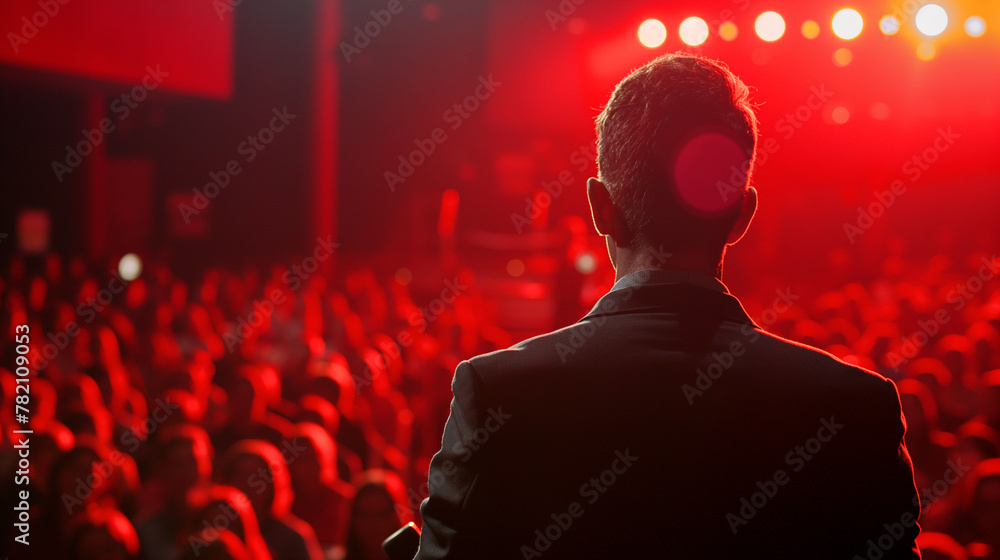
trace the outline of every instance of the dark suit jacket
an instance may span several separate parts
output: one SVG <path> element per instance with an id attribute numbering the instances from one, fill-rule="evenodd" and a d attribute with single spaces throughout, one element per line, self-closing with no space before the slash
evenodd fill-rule
<path id="1" fill-rule="evenodd" d="M 656 274 L 640 285 L 608 292 L 588 315 L 573 325 L 461 363 L 453 379 L 454 396 L 440 451 L 431 460 L 428 497 L 422 505 L 423 530 L 418 558 L 548 558 L 920 558 L 915 543 L 919 506 L 910 459 L 903 442 L 905 425 L 894 383 L 876 374 L 844 363 L 828 354 L 766 333 L 750 320 L 737 299 L 727 293 L 683 283 L 656 283 Z"/>

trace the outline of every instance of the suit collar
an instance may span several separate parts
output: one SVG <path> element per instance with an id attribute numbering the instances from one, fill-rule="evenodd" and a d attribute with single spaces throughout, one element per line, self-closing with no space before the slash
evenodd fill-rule
<path id="1" fill-rule="evenodd" d="M 707 319 L 722 319 L 750 325 L 759 328 L 750 318 L 739 301 L 733 296 L 719 289 L 691 284 L 686 282 L 656 282 L 660 275 L 650 275 L 647 281 L 638 283 L 610 291 L 602 297 L 582 320 L 596 317 L 634 313 L 673 313 Z"/>

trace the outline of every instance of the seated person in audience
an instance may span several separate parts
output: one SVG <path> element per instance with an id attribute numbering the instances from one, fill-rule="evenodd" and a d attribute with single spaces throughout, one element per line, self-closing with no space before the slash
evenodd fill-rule
<path id="1" fill-rule="evenodd" d="M 971 324 L 966 330 L 965 335 L 970 342 L 971 352 L 972 370 L 979 376 L 988 371 L 1000 366 L 1000 329 L 984 319 Z"/>
<path id="2" fill-rule="evenodd" d="M 255 366 L 241 365 L 237 369 L 229 387 L 224 387 L 228 394 L 228 400 L 226 404 L 227 416 L 226 424 L 211 437 L 216 448 L 222 452 L 235 442 L 244 439 L 260 439 L 279 447 L 294 428 L 290 421 L 270 412 L 267 407 L 266 389 L 260 373 Z"/>
<path id="3" fill-rule="evenodd" d="M 58 557 L 69 545 L 67 530 L 78 517 L 87 515 L 90 510 L 99 507 L 102 496 L 107 489 L 104 484 L 98 484 L 98 467 L 101 463 L 101 454 L 85 442 L 78 442 L 73 448 L 59 456 L 50 468 L 48 485 L 50 492 L 37 517 L 37 521 L 32 526 L 31 545 L 27 551 L 30 559 L 46 559 Z M 95 483 L 87 484 L 88 479 Z"/>
<path id="4" fill-rule="evenodd" d="M 991 459 L 980 463 L 967 475 L 969 478 L 967 483 L 968 493 L 965 498 L 965 507 L 956 527 L 959 533 L 959 538 L 966 543 L 979 543 L 987 545 L 991 549 L 988 557 L 992 560 L 1000 559 L 1000 459 Z"/>
<path id="5" fill-rule="evenodd" d="M 209 528 L 190 535 L 192 540 L 199 543 L 200 547 L 186 547 L 180 560 L 253 560 L 246 547 L 237 535 L 226 529 Z"/>
<path id="6" fill-rule="evenodd" d="M 143 549 L 150 560 L 173 560 L 179 552 L 176 541 L 176 535 L 183 527 L 187 494 L 193 489 L 210 484 L 212 470 L 213 448 L 207 434 L 201 427 L 188 424 L 163 427 L 154 440 L 156 452 L 151 481 L 147 485 L 148 509 L 140 514 L 137 527 Z"/>
<path id="7" fill-rule="evenodd" d="M 283 457 L 282 452 L 269 443 L 261 440 L 242 440 L 229 448 L 222 460 L 217 473 L 220 482 L 238 489 L 248 497 L 255 513 L 261 534 L 274 560 L 320 560 L 322 554 L 313 529 L 304 521 L 291 514 L 290 509 L 294 496 L 286 460 L 294 464 L 301 459 L 295 446 L 285 447 L 287 457 Z"/>
<path id="8" fill-rule="evenodd" d="M 296 422 L 309 422 L 319 425 L 328 433 L 331 438 L 336 438 L 340 427 L 340 414 L 334 405 L 322 397 L 315 395 L 304 395 L 299 401 L 299 412 L 296 418 Z M 352 480 L 364 470 L 361 458 L 350 448 L 334 440 L 336 451 L 336 466 L 338 478 L 342 481 Z"/>
<path id="9" fill-rule="evenodd" d="M 193 488 L 185 496 L 186 507 L 185 524 L 179 533 L 178 544 L 184 555 L 190 550 L 197 558 L 209 546 L 213 532 L 228 530 L 237 536 L 246 550 L 249 560 L 272 560 L 268 547 L 261 534 L 254 510 L 249 498 L 234 487 L 210 484 Z"/>
<path id="10" fill-rule="evenodd" d="M 390 471 L 373 469 L 365 472 L 355 483 L 357 490 L 351 505 L 347 532 L 345 560 L 381 560 L 385 558 L 385 554 L 381 547 L 382 542 L 401 526 L 412 521 L 412 514 L 406 503 L 406 489 L 400 478 Z"/>
<path id="11" fill-rule="evenodd" d="M 136 531 L 130 521 L 119 511 L 109 508 L 95 508 L 73 521 L 67 531 L 69 538 L 69 560 L 139 560 L 140 544 Z"/>
<path id="12" fill-rule="evenodd" d="M 107 444 L 111 443 L 114 430 L 114 419 L 106 407 L 96 381 L 92 378 L 82 373 L 73 373 L 66 377 L 67 384 L 58 400 L 59 418 L 75 435 L 88 434 Z"/>
<path id="13" fill-rule="evenodd" d="M 963 466 L 973 468 L 983 461 L 1000 457 L 1000 434 L 991 427 L 979 421 L 973 419 L 960 426 L 956 432 L 956 440 L 954 448 L 955 460 L 960 461 Z"/>
<path id="14" fill-rule="evenodd" d="M 355 400 L 359 394 L 344 356 L 335 353 L 328 362 L 316 361 L 310 365 L 310 377 L 305 386 L 305 395 L 318 396 L 335 405 L 340 418 L 337 432 L 332 435 L 339 444 L 352 450 L 366 466 L 371 450 L 371 442 L 367 441 L 365 434 L 367 427 L 363 419 L 358 417 L 355 407 Z"/>
<path id="15" fill-rule="evenodd" d="M 288 461 L 289 470 L 296 497 L 292 505 L 292 512 L 312 526 L 322 547 L 326 550 L 343 546 L 349 503 L 354 494 L 354 487 L 338 478 L 335 467 L 338 450 L 328 432 L 316 424 L 305 422 L 296 425 L 294 444 L 295 449 L 303 448 L 297 457 Z"/>
<path id="16" fill-rule="evenodd" d="M 937 408 L 931 391 L 916 379 L 904 379 L 898 383 L 902 411 L 907 421 L 907 428 L 905 439 L 907 446 L 911 451 L 915 470 L 929 477 L 931 481 L 940 478 L 947 466 L 946 462 L 949 449 L 955 444 L 955 437 L 951 434 L 938 429 Z"/>
<path id="17" fill-rule="evenodd" d="M 981 379 L 979 391 L 979 420 L 993 428 L 995 430 L 1000 431 L 1000 369 L 988 371 Z"/>
<path id="18" fill-rule="evenodd" d="M 359 385 L 361 398 L 357 400 L 357 409 L 360 417 L 366 420 L 367 427 L 366 438 L 378 453 L 370 457 L 369 466 L 382 465 L 390 466 L 397 472 L 405 472 L 409 464 L 406 454 L 412 446 L 413 413 L 404 395 L 390 383 L 390 375 L 383 355 L 374 348 L 365 348 L 361 353 L 364 359 L 363 374 L 366 382 Z"/>
<path id="19" fill-rule="evenodd" d="M 51 469 L 62 454 L 66 453 L 75 446 L 76 439 L 73 433 L 67 428 L 57 421 L 53 420 L 46 424 L 44 429 L 36 429 L 31 440 L 31 475 L 29 481 L 32 488 L 32 495 L 46 497 L 50 495 L 51 490 L 49 486 Z"/>
<path id="20" fill-rule="evenodd" d="M 938 339 L 933 346 L 933 353 L 945 366 L 951 374 L 951 383 L 943 388 L 938 396 L 941 410 L 945 410 L 960 422 L 974 414 L 976 396 L 975 389 L 978 384 L 978 375 L 972 370 L 973 358 L 973 350 L 969 340 L 962 334 L 949 334 Z M 958 426 L 946 426 L 947 430 Z"/>
<path id="21" fill-rule="evenodd" d="M 921 550 L 922 560 L 968 560 L 968 554 L 963 546 L 950 536 L 944 533 L 927 531 L 922 531 L 916 540 Z"/>

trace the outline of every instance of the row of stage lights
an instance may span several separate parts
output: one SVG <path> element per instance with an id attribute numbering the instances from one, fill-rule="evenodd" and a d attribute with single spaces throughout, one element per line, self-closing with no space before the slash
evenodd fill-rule
<path id="1" fill-rule="evenodd" d="M 925 37 L 936 37 L 945 31 L 949 22 L 948 13 L 938 4 L 926 4 L 917 11 L 914 17 L 915 28 Z M 859 36 L 864 28 L 864 18 L 856 9 L 844 8 L 835 13 L 831 21 L 831 29 L 836 36 L 844 40 L 850 40 Z M 769 42 L 778 41 L 785 33 L 786 25 L 782 16 L 773 10 L 758 15 L 754 25 L 755 32 L 763 40 Z M 680 24 L 678 32 L 681 40 L 687 45 L 699 46 L 709 38 L 709 25 L 700 17 L 689 17 Z M 656 48 L 663 44 L 667 37 L 667 27 L 658 19 L 648 19 L 639 26 L 638 33 L 639 41 L 648 48 Z M 970 37 L 979 37 L 985 33 L 986 23 L 982 17 L 973 14 L 964 21 L 964 29 Z M 902 23 L 896 16 L 886 15 L 879 20 L 879 28 L 884 35 L 894 35 L 900 31 Z M 720 38 L 726 41 L 734 41 L 740 32 L 733 21 L 725 21 L 720 24 L 716 30 Z M 820 26 L 815 20 L 806 20 L 801 27 L 803 37 L 814 40 L 820 33 Z"/>

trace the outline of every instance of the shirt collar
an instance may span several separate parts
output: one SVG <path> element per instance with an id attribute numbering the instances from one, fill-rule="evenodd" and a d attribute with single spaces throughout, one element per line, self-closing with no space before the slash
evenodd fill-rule
<path id="1" fill-rule="evenodd" d="M 746 313 L 738 299 L 726 292 L 724 284 L 716 280 L 714 286 L 704 275 L 694 274 L 703 278 L 698 284 L 687 281 L 696 279 L 682 274 L 684 281 L 678 281 L 678 275 L 665 275 L 659 270 L 649 270 L 637 277 L 638 283 L 610 291 L 601 298 L 581 321 L 606 316 L 639 313 L 669 313 L 695 320 L 725 320 L 749 325 L 754 328 L 758 328 Z"/>

